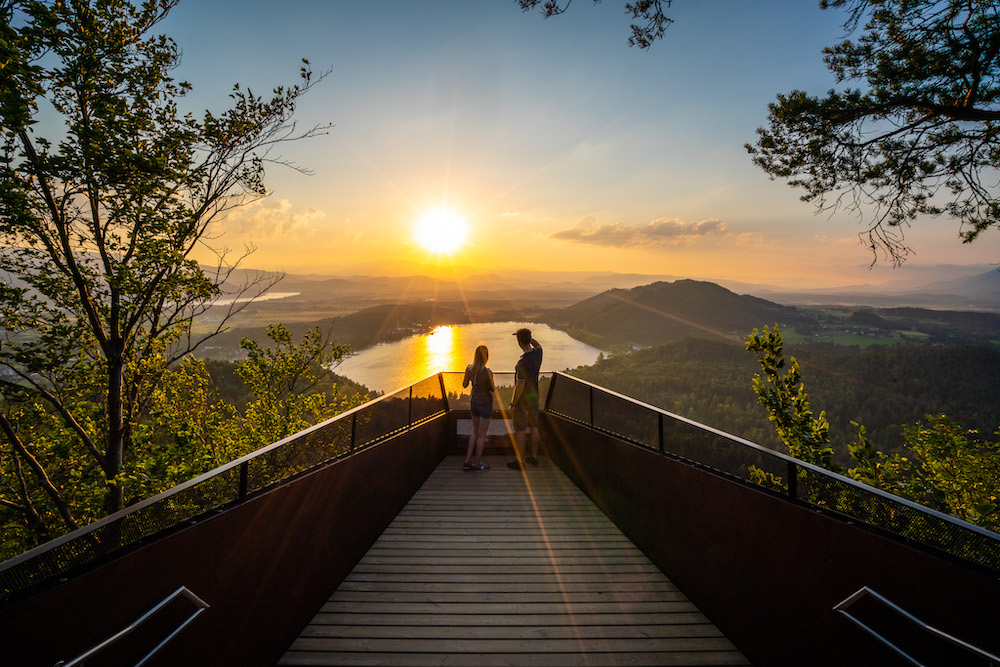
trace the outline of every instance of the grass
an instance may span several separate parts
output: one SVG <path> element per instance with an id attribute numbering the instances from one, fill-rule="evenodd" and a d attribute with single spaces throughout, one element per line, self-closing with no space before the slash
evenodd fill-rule
<path id="1" fill-rule="evenodd" d="M 867 335 L 856 334 L 844 332 L 830 334 L 829 340 L 837 345 L 848 346 L 857 346 L 864 348 L 875 346 L 890 346 L 901 345 L 904 341 L 900 338 L 896 336 L 885 336 L 875 337 Z"/>

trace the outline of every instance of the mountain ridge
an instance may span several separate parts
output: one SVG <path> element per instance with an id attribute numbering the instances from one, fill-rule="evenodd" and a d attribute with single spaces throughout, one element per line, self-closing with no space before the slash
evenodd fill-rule
<path id="1" fill-rule="evenodd" d="M 779 323 L 795 325 L 807 317 L 799 309 L 779 304 L 752 295 L 739 295 L 716 283 L 684 279 L 671 282 L 657 282 L 627 290 L 621 289 L 608 290 L 571 306 L 546 313 L 543 320 L 546 324 L 572 332 L 583 333 L 607 345 L 651 346 L 695 335 L 714 337 L 732 341 L 742 339 L 750 330 Z"/>

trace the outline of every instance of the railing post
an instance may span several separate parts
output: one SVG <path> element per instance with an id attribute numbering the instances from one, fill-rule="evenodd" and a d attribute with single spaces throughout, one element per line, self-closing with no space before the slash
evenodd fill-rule
<path id="1" fill-rule="evenodd" d="M 408 429 L 412 428 L 412 424 L 413 390 L 412 384 L 409 388 L 408 409 L 408 423 L 407 427 Z"/>
<path id="2" fill-rule="evenodd" d="M 797 484 L 797 477 L 798 467 L 794 461 L 788 461 L 787 465 L 788 473 L 788 494 L 790 498 L 797 499 L 798 495 Z"/>
<path id="3" fill-rule="evenodd" d="M 665 451 L 664 433 L 663 429 L 664 421 L 662 413 L 657 413 L 658 417 L 658 448 L 660 453 L 663 454 Z"/>
<path id="4" fill-rule="evenodd" d="M 351 430 L 350 451 L 352 452 L 355 450 L 356 442 L 357 413 L 356 412 L 352 414 L 351 426 Z"/>
<path id="5" fill-rule="evenodd" d="M 593 387 L 589 387 L 589 423 L 591 428 L 594 428 L 594 391 Z"/>
<path id="6" fill-rule="evenodd" d="M 240 476 L 238 497 L 242 499 L 248 494 L 248 475 L 249 461 L 244 461 L 240 466 Z"/>
<path id="7" fill-rule="evenodd" d="M 439 372 L 438 376 L 444 407 L 446 412 L 450 412 L 450 408 L 444 378 L 443 372 Z"/>
<path id="8" fill-rule="evenodd" d="M 546 393 L 544 405 L 541 411 L 547 411 L 552 396 L 555 388 L 556 380 L 558 373 L 553 373 L 550 382 L 548 390 Z"/>

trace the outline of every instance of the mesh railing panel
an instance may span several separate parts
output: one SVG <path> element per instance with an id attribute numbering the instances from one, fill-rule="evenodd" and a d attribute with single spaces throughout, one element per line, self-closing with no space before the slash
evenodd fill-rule
<path id="1" fill-rule="evenodd" d="M 247 493 L 254 492 L 282 481 L 321 464 L 349 453 L 351 449 L 353 417 L 329 422 L 320 428 L 303 434 L 283 446 L 264 452 L 248 461 L 248 477 Z"/>
<path id="2" fill-rule="evenodd" d="M 553 389 L 548 395 L 547 407 L 548 411 L 587 425 L 591 425 L 590 400 L 592 388 L 585 384 L 574 381 L 571 377 L 560 375 L 553 382 Z"/>
<path id="3" fill-rule="evenodd" d="M 900 498 L 874 493 L 835 476 L 797 465 L 797 497 L 801 500 L 876 528 L 974 562 L 996 571 L 1000 571 L 1000 538 L 984 531 L 972 530 L 968 524 L 927 511 Z"/>
<path id="4" fill-rule="evenodd" d="M 593 396 L 593 426 L 597 429 L 633 443 L 654 449 L 659 449 L 659 415 L 640 404 L 616 395 L 594 391 Z"/>
<path id="5" fill-rule="evenodd" d="M 384 396 L 379 402 L 379 410 L 361 410 L 356 413 L 355 436 L 354 445 L 355 449 L 361 449 L 393 435 L 406 429 L 410 421 L 410 404 L 409 389 L 404 389 L 393 394 Z"/>
<path id="6" fill-rule="evenodd" d="M 445 387 L 445 393 L 447 397 L 449 409 L 456 410 L 468 410 L 470 405 L 469 388 L 462 388 L 463 373 L 455 372 L 444 372 L 442 375 Z"/>
<path id="7" fill-rule="evenodd" d="M 448 407 L 448 403 L 442 392 L 442 384 L 438 376 L 434 375 L 411 386 L 412 394 L 412 422 L 417 423 L 446 411 Z"/>
<path id="8" fill-rule="evenodd" d="M 243 496 L 276 484 L 362 448 L 378 443 L 420 422 L 445 412 L 447 407 L 439 376 L 435 375 L 408 388 L 371 402 L 251 455 L 177 487 L 160 498 L 140 503 L 119 518 L 102 520 L 74 535 L 67 536 L 0 565 L 0 600 L 19 592 L 62 576 L 146 538 L 232 502 Z"/>
<path id="9" fill-rule="evenodd" d="M 752 473 L 747 471 L 760 470 L 781 480 L 787 475 L 787 464 L 783 459 L 771 456 L 765 451 L 747 446 L 743 443 L 695 424 L 664 414 L 662 421 L 664 452 L 725 474 L 747 479 Z"/>
<path id="10" fill-rule="evenodd" d="M 555 380 L 548 411 L 633 444 L 657 450 L 661 441 L 663 453 L 794 498 L 806 503 L 897 536 L 976 563 L 1000 573 L 1000 536 L 954 518 L 945 516 L 904 499 L 899 498 L 696 423 L 687 421 L 665 411 L 565 375 L 561 374 Z"/>

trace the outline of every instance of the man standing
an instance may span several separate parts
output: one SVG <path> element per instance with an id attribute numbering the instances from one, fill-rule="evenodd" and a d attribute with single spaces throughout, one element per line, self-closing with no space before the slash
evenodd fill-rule
<path id="1" fill-rule="evenodd" d="M 538 451 L 539 447 L 538 424 L 539 389 L 538 380 L 543 354 L 541 346 L 532 336 L 530 329 L 522 328 L 514 333 L 523 353 L 515 368 L 515 383 L 511 406 L 517 459 L 508 463 L 508 467 L 521 470 L 521 456 L 526 453 L 526 439 L 530 436 L 532 449 L 530 456 L 526 456 L 523 460 L 534 466 L 538 465 Z"/>

